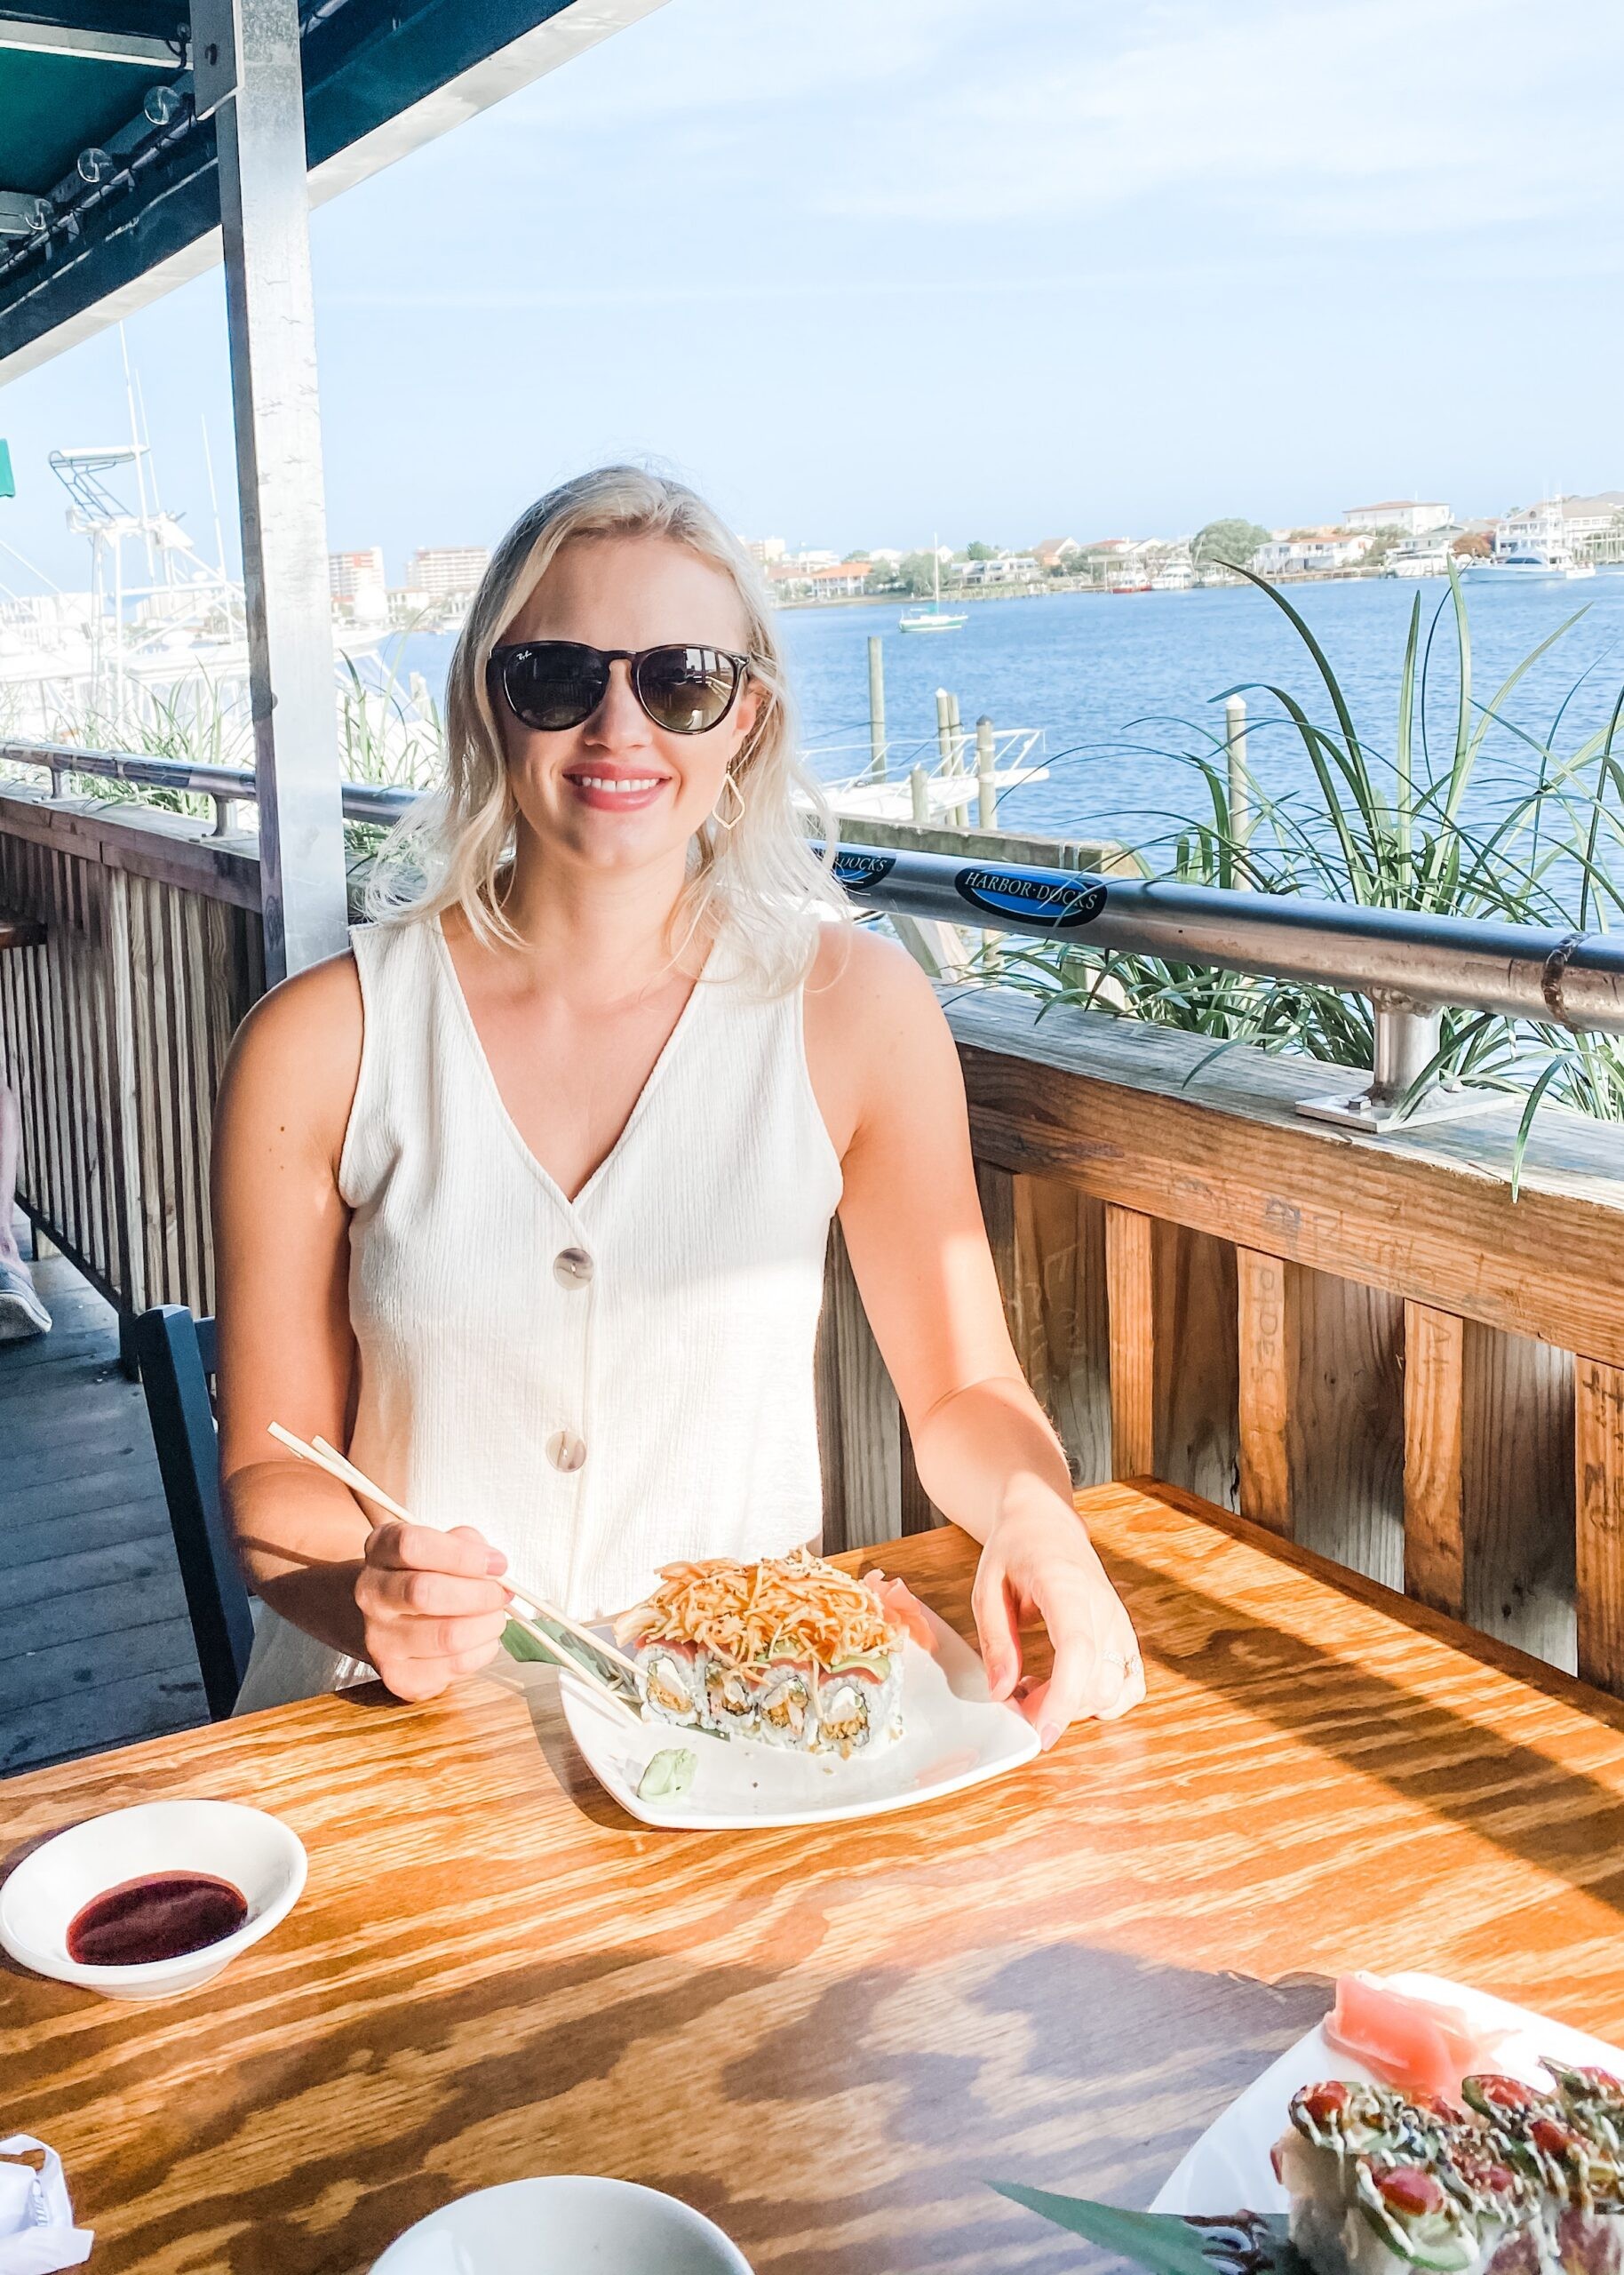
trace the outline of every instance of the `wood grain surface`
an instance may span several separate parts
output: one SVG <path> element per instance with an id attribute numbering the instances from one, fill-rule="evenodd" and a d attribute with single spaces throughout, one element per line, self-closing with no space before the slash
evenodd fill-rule
<path id="1" fill-rule="evenodd" d="M 1176 1497 L 1108 1485 L 1079 1499 L 1140 1628 L 1150 1696 L 1121 1724 L 1081 1727 L 1023 1771 L 975 1792 L 864 1824 L 737 1835 L 654 1833 L 627 1821 L 584 1771 L 544 1685 L 524 1694 L 483 1680 L 420 1708 L 367 1693 L 321 1700 L 12 1781 L 5 1788 L 5 1860 L 90 1812 L 171 1793 L 249 1799 L 285 1816 L 307 1844 L 311 1879 L 295 1913 L 211 1987 L 175 2003 L 126 2010 L 12 1970 L 0 1975 L 0 2064 L 5 2115 L 60 2147 L 101 2274 L 358 2275 L 405 2225 L 464 2190 L 533 2173 L 601 2170 L 673 2190 L 721 2222 L 762 2275 L 1055 2275 L 1079 2263 L 1076 2245 L 987 2191 L 989 2175 L 1147 2201 L 1178 2155 L 1251 2077 L 1322 2013 L 1339 1968 L 1428 1967 L 1618 2039 L 1624 2036 L 1624 1709 L 1489 1644 L 1469 1656 L 1451 1624 L 1354 1578 L 1334 1587 L 1308 1553 Z M 972 1547 L 951 1529 L 886 1549 L 883 1561 L 966 1628 Z"/>
<path id="2" fill-rule="evenodd" d="M 1513 1200 L 1509 1168 L 1519 1117 L 1515 1101 L 1465 1122 L 1369 1137 L 1300 1117 L 1294 1100 L 1325 1083 L 1301 1062 L 1137 1022 L 1060 1006 L 1039 1018 L 1031 1000 L 1007 991 L 959 991 L 945 1006 L 965 1071 L 975 1154 L 1016 1173 L 1066 1177 L 1096 1198 L 1405 1298 L 1440 1305 L 1486 1324 L 1624 1366 L 1624 1316 L 1611 1292 L 1624 1281 L 1624 1141 L 1616 1127 L 1567 1112 L 1536 1119 L 1519 1196 Z"/>

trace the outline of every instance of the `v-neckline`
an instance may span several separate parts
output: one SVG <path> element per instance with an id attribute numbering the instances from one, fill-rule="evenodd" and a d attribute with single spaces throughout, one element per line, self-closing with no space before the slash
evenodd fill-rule
<path id="1" fill-rule="evenodd" d="M 574 1195 L 569 1195 L 533 1151 L 509 1109 L 475 1022 L 444 934 L 439 913 L 429 918 L 436 955 L 460 1023 L 496 1112 L 515 1149 L 537 1180 L 574 1217 L 625 1149 L 681 1041 L 691 1024 L 715 949 L 712 942 L 684 1005 L 643 1083 L 617 1139 Z"/>

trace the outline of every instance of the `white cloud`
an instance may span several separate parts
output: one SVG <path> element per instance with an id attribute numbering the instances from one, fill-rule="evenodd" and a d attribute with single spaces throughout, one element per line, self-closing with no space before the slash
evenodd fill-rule
<path id="1" fill-rule="evenodd" d="M 1235 0 L 1217 11 L 1202 0 L 1142 0 L 1137 8 L 1090 14 L 1087 34 L 1058 42 L 1053 8 L 1017 9 L 1015 18 L 1047 18 L 983 68 L 900 116 L 864 185 L 829 199 L 830 209 L 910 219 L 976 220 L 1077 217 L 1171 190 L 1272 212 L 1284 228 L 1414 231 L 1556 212 L 1620 188 L 1616 139 L 1596 122 L 1596 93 L 1624 65 L 1624 11 L 1590 0 L 1539 12 L 1509 0 Z"/>

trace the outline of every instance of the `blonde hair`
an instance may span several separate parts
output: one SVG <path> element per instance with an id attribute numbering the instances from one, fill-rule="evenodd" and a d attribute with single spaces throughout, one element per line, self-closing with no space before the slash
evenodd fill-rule
<path id="1" fill-rule="evenodd" d="M 743 547 L 697 492 L 665 476 L 626 464 L 596 468 L 553 489 L 522 514 L 498 546 L 476 592 L 450 665 L 446 697 L 445 781 L 422 799 L 386 842 L 367 891 L 368 912 L 376 921 L 399 923 L 459 907 L 478 938 L 513 944 L 517 937 L 502 912 L 502 881 L 513 858 L 516 810 L 486 671 L 490 654 L 567 542 L 598 536 L 652 536 L 681 543 L 730 579 L 744 615 L 758 715 L 728 770 L 742 808 L 730 831 L 710 817 L 691 842 L 687 880 L 673 914 L 673 961 L 702 932 L 732 950 L 723 976 L 747 977 L 765 994 L 786 993 L 806 976 L 816 950 L 820 914 L 850 915 L 849 902 L 832 874 L 836 830 L 823 789 L 798 759 L 784 667 L 764 586 Z M 808 841 L 813 831 L 824 840 L 821 858 Z"/>

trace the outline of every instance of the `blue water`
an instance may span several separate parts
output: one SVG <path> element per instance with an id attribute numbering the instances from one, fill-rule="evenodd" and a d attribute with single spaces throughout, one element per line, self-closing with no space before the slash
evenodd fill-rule
<path id="1" fill-rule="evenodd" d="M 1329 701 L 1306 647 L 1277 606 L 1254 587 L 1179 593 L 1054 597 L 973 604 L 961 632 L 922 638 L 898 635 L 895 605 L 784 611 L 777 619 L 800 703 L 803 743 L 828 779 L 867 765 L 867 635 L 883 636 L 888 729 L 896 772 L 919 759 L 934 766 L 936 686 L 956 691 L 966 724 L 986 714 L 999 728 L 1043 728 L 1048 778 L 1005 795 L 999 809 L 1004 826 L 1058 834 L 1109 834 L 1142 847 L 1167 842 L 1181 815 L 1207 811 L 1200 785 L 1173 754 L 1209 750 L 1222 733 L 1222 695 L 1234 686 L 1269 682 L 1295 696 L 1316 723 L 1333 724 Z M 1578 611 L 1580 620 L 1529 671 L 1505 707 L 1509 722 L 1542 741 L 1566 756 L 1606 722 L 1624 680 L 1624 573 L 1605 572 L 1575 585 L 1466 587 L 1474 697 L 1485 703 L 1530 651 Z M 1377 775 L 1390 768 L 1404 645 L 1411 609 L 1420 595 L 1424 627 L 1444 603 L 1429 679 L 1427 716 L 1435 757 L 1445 763 L 1453 746 L 1457 680 L 1447 586 L 1440 581 L 1368 580 L 1289 587 L 1288 595 L 1327 652 Z M 1255 685 L 1248 690 L 1250 767 L 1272 795 L 1306 789 L 1310 778 L 1302 744 L 1274 698 Z M 1479 820 L 1497 814 L 1534 778 L 1538 760 L 1512 730 L 1490 734 L 1466 811 Z M 449 640 L 412 638 L 405 661 L 439 690 L 450 652 Z"/>

